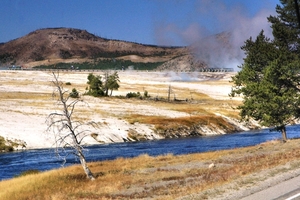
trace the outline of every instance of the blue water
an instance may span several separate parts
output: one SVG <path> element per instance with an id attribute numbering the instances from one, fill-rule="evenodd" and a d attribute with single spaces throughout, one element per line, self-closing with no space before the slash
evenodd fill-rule
<path id="1" fill-rule="evenodd" d="M 147 154 L 153 156 L 161 155 L 170 153 L 176 155 L 202 152 L 236 148 L 255 145 L 267 141 L 277 139 L 281 139 L 281 133 L 277 132 L 271 132 L 267 129 L 262 130 L 257 130 L 225 135 L 187 138 L 175 139 L 169 139 L 152 141 L 125 143 L 120 143 L 90 146 L 85 148 L 85 153 L 87 161 L 94 161 L 111 160 L 120 157 L 134 157 L 143 154 Z M 0 180 L 11 178 L 25 171 L 32 169 L 43 171 L 61 167 L 63 163 L 63 160 L 56 157 L 54 149 L 40 149 L 36 150 L 31 150 L 8 153 L 0 153 Z M 296 125 L 287 127 L 288 138 L 299 138 L 300 125 Z M 65 166 L 71 165 L 80 162 L 72 156 L 68 156 L 66 162 Z"/>

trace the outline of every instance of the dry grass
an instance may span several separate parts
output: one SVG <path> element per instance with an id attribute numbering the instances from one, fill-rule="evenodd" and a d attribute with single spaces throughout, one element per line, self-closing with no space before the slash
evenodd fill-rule
<path id="1" fill-rule="evenodd" d="M 211 193 L 206 192 L 208 189 L 215 188 L 249 174 L 272 169 L 276 167 L 290 162 L 293 163 L 288 170 L 298 168 L 300 155 L 299 140 L 293 140 L 286 143 L 276 142 L 271 142 L 252 147 L 238 149 L 195 154 L 175 156 L 171 155 L 152 157 L 145 155 L 130 159 L 120 158 L 112 161 L 96 162 L 88 164 L 97 177 L 95 181 L 88 181 L 83 173 L 82 168 L 77 165 L 57 170 L 54 170 L 42 173 L 29 175 L 0 182 L 0 188 L 6 188 L 0 190 L 0 199 L 12 200 L 21 199 L 140 199 L 144 198 L 153 199 L 173 199 L 187 195 L 198 193 L 202 199 L 211 197 Z M 215 163 L 216 167 L 212 168 L 208 168 L 210 163 Z M 240 187 L 244 184 L 249 184 L 249 179 L 248 182 L 240 182 Z M 217 191 L 222 194 L 222 189 Z"/>
<path id="2" fill-rule="evenodd" d="M 194 99 L 194 101 L 185 103 L 173 103 L 175 102 L 161 104 L 158 106 L 172 110 L 183 112 L 185 112 L 191 115 L 214 115 L 215 113 L 219 113 L 229 117 L 238 118 L 238 110 L 235 110 L 236 107 L 242 103 L 240 101 L 226 100 L 219 100 L 213 99 L 209 97 L 206 97 L 200 93 L 196 93 L 200 96 L 198 99 Z M 200 97 L 203 96 L 203 98 Z"/>
<path id="3" fill-rule="evenodd" d="M 2 100 L 6 100 L 23 99 L 40 100 L 49 100 L 51 96 L 49 96 L 49 93 L 43 93 L 25 92 L 0 92 L 0 99 Z"/>
<path id="4" fill-rule="evenodd" d="M 209 126 L 207 125 L 213 126 L 216 128 L 221 128 L 227 130 L 228 132 L 232 132 L 236 128 L 230 124 L 221 117 L 220 117 L 213 115 L 206 115 L 196 116 L 184 117 L 172 118 L 168 118 L 161 116 L 148 116 L 135 114 L 131 114 L 133 115 L 130 115 L 125 118 L 129 123 L 133 124 L 137 122 L 139 123 L 150 124 L 155 125 L 156 130 L 164 130 L 177 129 L 183 126 L 187 127 L 200 126 Z"/>

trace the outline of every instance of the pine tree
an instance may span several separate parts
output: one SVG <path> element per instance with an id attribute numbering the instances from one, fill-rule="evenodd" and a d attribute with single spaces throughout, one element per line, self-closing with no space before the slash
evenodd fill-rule
<path id="1" fill-rule="evenodd" d="M 265 37 L 263 31 L 258 36 L 254 42 L 251 38 L 247 40 L 242 48 L 246 56 L 240 70 L 232 80 L 234 86 L 231 93 L 232 96 L 239 94 L 243 95 L 243 104 L 239 107 L 241 116 L 243 120 L 256 119 L 262 126 L 272 127 L 281 132 L 283 140 L 287 141 L 286 130 L 286 125 L 291 123 L 300 116 L 299 111 L 300 104 L 299 95 L 300 89 L 299 85 L 300 81 L 299 72 L 300 72 L 299 51 L 299 29 L 295 7 L 293 0 L 281 0 L 282 6 L 277 5 L 276 10 L 279 16 L 270 16 L 268 19 L 271 24 L 274 40 Z"/>
<path id="2" fill-rule="evenodd" d="M 90 73 L 87 78 L 88 80 L 87 84 L 89 84 L 88 90 L 87 94 L 90 95 L 97 97 L 102 96 L 104 96 L 104 91 L 102 89 L 103 84 L 101 78 L 102 80 L 101 76 L 96 76 L 91 73 Z"/>
<path id="3" fill-rule="evenodd" d="M 300 42 L 300 38 L 299 37 L 300 31 L 297 17 L 297 13 L 295 8 L 296 6 L 294 0 L 280 0 L 282 6 L 278 5 L 276 7 L 277 16 L 272 16 L 268 17 L 268 21 L 271 23 L 272 33 L 274 37 L 274 42 L 278 48 L 285 48 L 294 53 L 299 53 L 300 51 L 299 46 Z"/>

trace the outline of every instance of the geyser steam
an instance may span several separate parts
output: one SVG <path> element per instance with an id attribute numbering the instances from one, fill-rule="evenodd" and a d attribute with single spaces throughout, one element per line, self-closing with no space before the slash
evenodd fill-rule
<path id="1" fill-rule="evenodd" d="M 163 20 L 156 26 L 156 40 L 162 45 L 189 45 L 197 59 L 205 61 L 210 68 L 232 68 L 236 71 L 243 60 L 244 54 L 241 49 L 245 41 L 251 37 L 255 38 L 261 30 L 264 30 L 267 37 L 272 38 L 270 26 L 267 20 L 268 16 L 276 14 L 274 5 L 272 5 L 270 0 L 258 1 L 253 1 L 253 4 L 260 4 L 261 8 L 253 14 L 244 3 L 247 1 L 231 1 L 230 5 L 227 0 L 197 0 L 193 12 L 192 10 L 193 19 L 197 17 L 196 21 L 191 21 L 188 16 L 182 16 L 181 22 L 167 22 Z M 184 6 L 179 1 L 177 6 Z M 252 5 L 256 7 L 260 5 Z"/>

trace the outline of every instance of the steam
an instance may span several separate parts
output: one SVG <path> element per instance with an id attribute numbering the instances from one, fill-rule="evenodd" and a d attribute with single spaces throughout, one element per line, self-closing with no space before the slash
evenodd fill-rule
<path id="1" fill-rule="evenodd" d="M 256 39 L 256 37 L 262 29 L 267 37 L 272 38 L 270 25 L 267 20 L 267 17 L 271 15 L 276 15 L 275 10 L 275 6 L 268 3 L 268 0 L 263 1 L 264 9 L 261 9 L 253 15 L 249 14 L 247 7 L 237 3 L 233 6 L 226 5 L 224 0 L 198 0 L 194 10 L 193 11 L 197 19 L 206 19 L 192 22 L 188 20 L 185 21 L 184 25 L 180 24 L 161 22 L 156 28 L 156 38 L 158 43 L 162 45 L 173 45 L 179 42 L 181 44 L 190 46 L 196 58 L 203 61 L 211 68 L 233 68 L 236 72 L 243 61 L 244 53 L 241 49 L 245 41 L 251 37 Z"/>
<path id="2" fill-rule="evenodd" d="M 166 77 L 170 77 L 170 81 L 174 81 L 187 82 L 198 81 L 202 80 L 197 76 L 200 74 L 196 73 L 190 73 L 180 72 L 181 73 L 170 71 L 165 74 Z"/>

